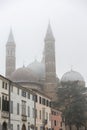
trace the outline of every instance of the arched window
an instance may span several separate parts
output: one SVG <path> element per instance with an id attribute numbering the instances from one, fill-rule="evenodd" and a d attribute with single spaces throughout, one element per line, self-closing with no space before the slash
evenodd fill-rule
<path id="1" fill-rule="evenodd" d="M 7 130 L 7 124 L 8 123 L 4 122 L 3 121 L 2 130 Z"/>

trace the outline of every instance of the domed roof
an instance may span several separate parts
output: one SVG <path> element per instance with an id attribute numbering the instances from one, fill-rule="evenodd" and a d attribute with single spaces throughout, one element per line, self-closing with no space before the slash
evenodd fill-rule
<path id="1" fill-rule="evenodd" d="M 15 82 L 36 82 L 38 80 L 36 76 L 33 71 L 25 67 L 21 67 L 23 68 L 19 68 L 14 72 L 12 73 L 11 80 Z"/>
<path id="2" fill-rule="evenodd" d="M 78 72 L 72 70 L 67 72 L 62 76 L 61 80 L 62 82 L 75 81 L 83 81 L 84 83 L 84 79 L 82 75 Z"/>
<path id="3" fill-rule="evenodd" d="M 33 71 L 34 72 L 35 72 L 39 79 L 43 79 L 45 76 L 45 67 L 44 63 L 38 62 L 36 59 L 35 61 L 28 65 L 27 67 Z"/>

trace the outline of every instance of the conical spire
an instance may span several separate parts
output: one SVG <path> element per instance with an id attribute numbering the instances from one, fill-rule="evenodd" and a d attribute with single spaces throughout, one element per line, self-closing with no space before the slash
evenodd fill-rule
<path id="1" fill-rule="evenodd" d="M 50 22 L 49 22 L 46 34 L 45 39 L 46 40 L 55 40 L 55 39 L 53 35 L 51 27 Z"/>
<path id="2" fill-rule="evenodd" d="M 8 39 L 7 44 L 12 43 L 10 44 L 15 43 L 14 41 L 13 32 L 12 34 L 12 30 L 11 28 L 10 33 Z"/>

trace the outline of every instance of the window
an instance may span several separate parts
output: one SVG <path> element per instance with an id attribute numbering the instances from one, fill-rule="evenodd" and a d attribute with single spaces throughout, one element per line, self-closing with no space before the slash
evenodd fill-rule
<path id="1" fill-rule="evenodd" d="M 41 120 L 41 109 L 39 112 L 39 117 Z"/>
<path id="2" fill-rule="evenodd" d="M 30 117 L 30 107 L 28 105 L 28 117 Z"/>
<path id="3" fill-rule="evenodd" d="M 24 101 L 22 101 L 22 115 L 26 115 L 26 102 Z"/>
<path id="4" fill-rule="evenodd" d="M 56 126 L 56 120 L 54 120 L 54 126 Z"/>
<path id="5" fill-rule="evenodd" d="M 2 111 L 9 111 L 9 101 L 5 100 L 6 95 L 2 95 Z"/>
<path id="6" fill-rule="evenodd" d="M 22 90 L 22 96 L 25 97 L 26 97 L 26 92 Z"/>
<path id="7" fill-rule="evenodd" d="M 19 115 L 19 103 L 17 103 L 17 115 Z"/>
<path id="8" fill-rule="evenodd" d="M 4 88 L 4 82 L 2 82 L 2 88 Z"/>
<path id="9" fill-rule="evenodd" d="M 11 101 L 10 108 L 11 113 L 13 113 L 13 101 Z"/>
<path id="10" fill-rule="evenodd" d="M 38 102 L 37 95 L 35 95 L 35 102 Z"/>
<path id="11" fill-rule="evenodd" d="M 7 82 L 5 85 L 5 89 L 7 89 Z"/>
<path id="12" fill-rule="evenodd" d="M 17 126 L 17 130 L 20 130 L 20 128 L 18 124 Z"/>
<path id="13" fill-rule="evenodd" d="M 42 98 L 42 104 L 45 105 L 45 100 L 46 99 Z"/>
<path id="14" fill-rule="evenodd" d="M 7 100 L 7 96 L 5 96 L 5 100 Z"/>
<path id="15" fill-rule="evenodd" d="M 41 97 L 39 97 L 39 102 L 41 105 Z"/>
<path id="16" fill-rule="evenodd" d="M 28 99 L 30 99 L 30 93 L 28 91 Z"/>
<path id="17" fill-rule="evenodd" d="M 46 106 L 48 106 L 48 99 L 46 102 Z"/>
<path id="18" fill-rule="evenodd" d="M 19 88 L 17 88 L 17 93 L 19 96 Z"/>
<path id="19" fill-rule="evenodd" d="M 51 102 L 49 100 L 49 107 L 51 107 Z"/>

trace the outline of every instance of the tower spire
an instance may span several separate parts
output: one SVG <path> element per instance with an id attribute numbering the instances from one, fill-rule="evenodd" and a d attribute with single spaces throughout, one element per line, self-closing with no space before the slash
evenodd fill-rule
<path id="1" fill-rule="evenodd" d="M 15 44 L 13 35 L 12 30 L 12 29 L 11 27 L 8 39 L 7 44 L 11 43 Z"/>
<path id="2" fill-rule="evenodd" d="M 51 40 L 55 41 L 55 39 L 53 35 L 52 29 L 50 24 L 50 20 L 49 22 L 46 34 L 45 38 L 45 42 L 47 40 Z"/>
<path id="3" fill-rule="evenodd" d="M 6 74 L 5 74 L 7 78 L 11 78 L 10 77 L 13 71 L 14 73 L 16 66 L 16 61 L 15 52 L 15 48 L 16 48 L 13 35 L 12 30 L 11 28 L 9 35 L 6 46 Z"/>
<path id="4" fill-rule="evenodd" d="M 56 86 L 56 70 L 55 55 L 55 41 L 52 31 L 51 27 L 50 22 L 49 22 L 45 38 L 45 44 L 44 51 L 45 65 L 45 77 L 46 83 L 44 87 L 44 90 L 47 94 L 49 96 L 52 98 L 55 96 Z"/>

